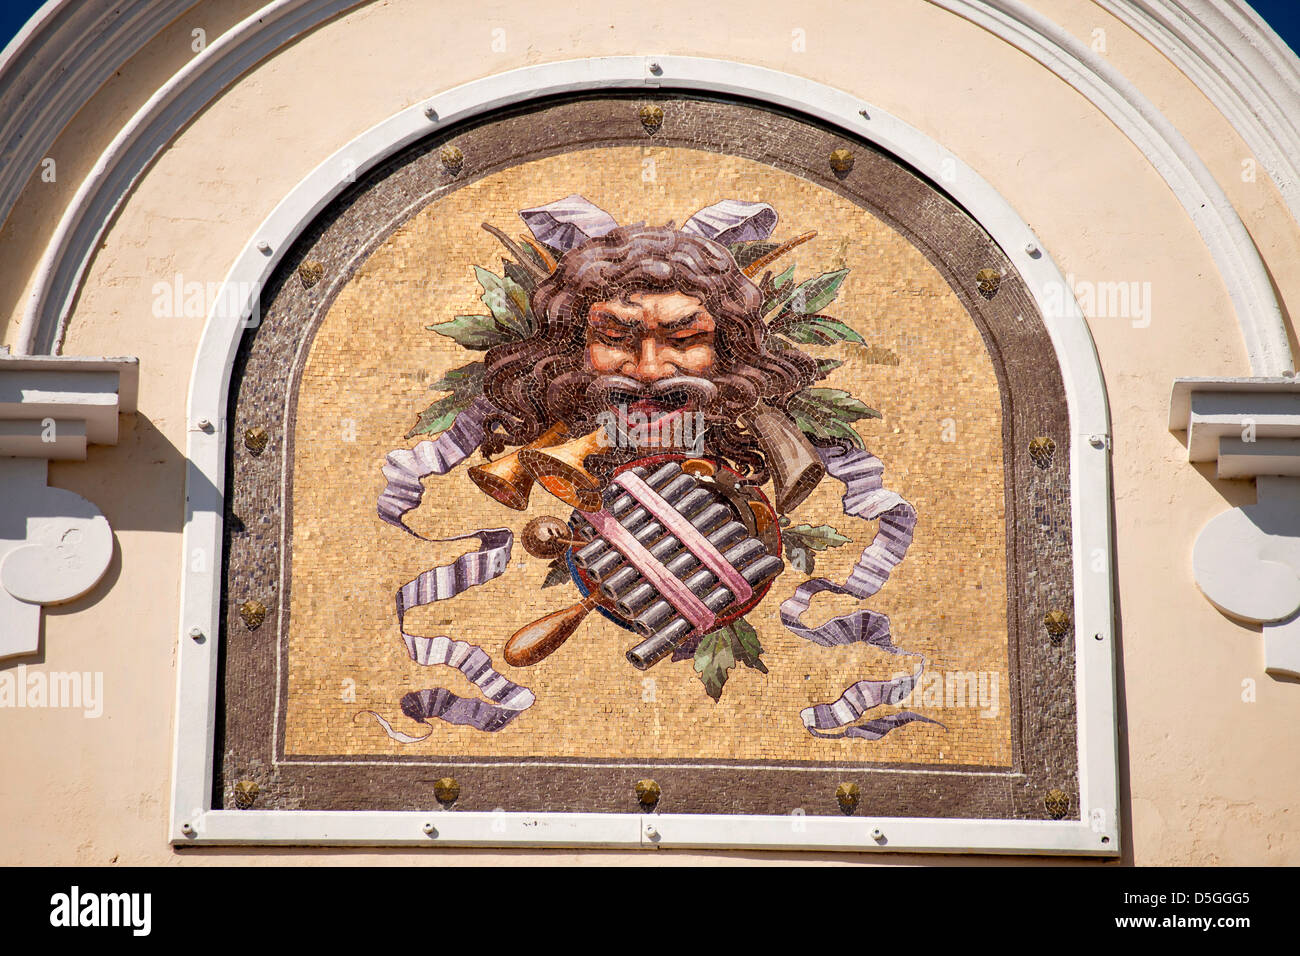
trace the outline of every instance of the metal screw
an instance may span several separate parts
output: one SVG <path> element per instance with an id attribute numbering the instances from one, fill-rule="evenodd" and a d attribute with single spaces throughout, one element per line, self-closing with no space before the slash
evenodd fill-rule
<path id="1" fill-rule="evenodd" d="M 1092 446 L 1099 448 L 1104 447 L 1105 443 L 1105 439 L 1103 435 L 1097 434 L 1089 435 L 1089 441 Z"/>
<path id="2" fill-rule="evenodd" d="M 262 240 L 257 243 L 257 249 L 264 254 L 269 254 L 272 248 L 269 242 Z"/>
<path id="3" fill-rule="evenodd" d="M 201 628 L 197 626 L 194 626 L 189 629 L 189 636 L 196 641 L 202 640 L 203 636 L 203 632 Z"/>
<path id="4" fill-rule="evenodd" d="M 661 64 L 656 61 L 649 64 L 649 72 L 657 76 L 662 74 L 663 70 Z"/>
<path id="5" fill-rule="evenodd" d="M 436 829 L 431 822 L 425 822 L 422 827 L 422 831 L 427 835 L 432 837 L 436 837 L 437 833 Z"/>
<path id="6" fill-rule="evenodd" d="M 877 827 L 871 831 L 871 836 L 873 840 L 879 843 L 883 843 L 885 838 L 883 830 Z"/>
<path id="7" fill-rule="evenodd" d="M 206 432 L 211 431 L 213 426 L 210 420 L 206 418 L 201 418 L 196 423 L 196 427 L 200 430 Z"/>
<path id="8" fill-rule="evenodd" d="M 1025 244 L 1025 251 L 1032 256 L 1037 256 L 1039 253 L 1039 246 L 1032 240 Z"/>
<path id="9" fill-rule="evenodd" d="M 647 824 L 644 831 L 647 838 L 653 840 L 658 839 L 659 834 L 656 828 L 653 824 Z"/>
<path id="10" fill-rule="evenodd" d="M 195 836 L 195 828 L 188 822 L 184 822 L 181 827 L 181 831 L 185 836 L 190 837 Z"/>
<path id="11" fill-rule="evenodd" d="M 870 116 L 868 110 L 864 109 L 860 109 L 859 114 L 865 119 L 870 120 Z"/>
<path id="12" fill-rule="evenodd" d="M 429 120 L 436 121 L 438 118 L 438 112 L 431 106 L 424 108 L 424 114 Z"/>

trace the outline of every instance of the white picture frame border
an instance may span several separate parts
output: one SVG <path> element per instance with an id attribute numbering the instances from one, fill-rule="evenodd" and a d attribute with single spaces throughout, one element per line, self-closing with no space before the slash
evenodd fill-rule
<path id="1" fill-rule="evenodd" d="M 237 258 L 208 318 L 193 368 L 189 400 L 181 611 L 178 624 L 176 730 L 169 838 L 174 845 L 667 847 L 1048 854 L 1112 856 L 1120 852 L 1115 669 L 1109 414 L 1100 363 L 1084 316 L 1070 297 L 1068 314 L 1059 314 L 1066 279 L 1023 220 L 993 187 L 941 144 L 869 102 L 805 78 L 731 61 L 679 56 L 620 56 L 549 63 L 501 73 L 442 92 L 378 123 L 319 165 L 280 202 Z M 872 143 L 941 185 L 997 242 L 1016 267 L 1041 310 L 1061 369 L 1069 410 L 1078 724 L 1079 817 L 1061 821 L 734 815 L 227 810 L 212 808 L 223 529 L 227 408 L 233 361 L 258 296 L 252 295 L 238 315 L 225 307 L 234 289 L 261 289 L 298 236 L 355 178 L 422 137 L 501 108 L 560 93 L 658 88 L 739 96 L 805 114 Z"/>

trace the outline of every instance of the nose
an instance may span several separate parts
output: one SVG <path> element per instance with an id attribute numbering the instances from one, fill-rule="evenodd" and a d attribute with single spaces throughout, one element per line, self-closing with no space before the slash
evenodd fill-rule
<path id="1" fill-rule="evenodd" d="M 662 360 L 660 348 L 654 337 L 647 335 L 642 339 L 639 357 L 634 366 L 625 369 L 626 373 L 639 381 L 649 383 L 668 377 L 676 373 L 677 369 L 673 364 Z"/>

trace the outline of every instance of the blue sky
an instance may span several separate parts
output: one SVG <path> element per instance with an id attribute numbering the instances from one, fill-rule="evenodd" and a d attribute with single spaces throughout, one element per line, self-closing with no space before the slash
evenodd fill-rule
<path id="1" fill-rule="evenodd" d="M 1300 51 L 1300 0 L 1250 0 L 1251 4 L 1282 38 L 1288 42 L 1292 49 Z M 7 44 L 27 20 L 42 4 L 42 0 L 5 0 L 0 5 L 0 48 Z"/>

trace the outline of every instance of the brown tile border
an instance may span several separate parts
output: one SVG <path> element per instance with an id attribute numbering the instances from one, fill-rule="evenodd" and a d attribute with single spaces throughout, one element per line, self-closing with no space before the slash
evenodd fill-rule
<path id="1" fill-rule="evenodd" d="M 380 166 L 332 204 L 286 256 L 264 293 L 262 323 L 243 338 L 232 374 L 223 569 L 222 673 L 220 679 L 214 805 L 234 808 L 233 783 L 244 778 L 259 782 L 261 809 L 420 809 L 435 806 L 432 781 L 452 773 L 462 785 L 457 809 L 636 812 L 632 784 L 651 773 L 664 789 L 662 812 L 776 814 L 839 814 L 834 787 L 850 779 L 863 791 L 859 812 L 883 816 L 1043 819 L 1045 793 L 1058 788 L 1070 796 L 1072 817 L 1079 813 L 1073 639 L 1050 640 L 1042 619 L 1051 608 L 1073 611 L 1068 414 L 1061 375 L 1040 313 L 1009 259 L 969 216 L 924 179 L 868 145 L 817 124 L 765 107 L 666 93 L 658 97 L 602 96 L 553 101 L 436 135 Z M 1014 766 L 1002 769 L 808 763 L 793 771 L 710 759 L 708 769 L 682 769 L 679 762 L 563 761 L 564 767 L 517 759 L 285 757 L 282 748 L 287 669 L 272 638 L 277 619 L 286 634 L 290 609 L 269 598 L 265 625 L 250 632 L 239 619 L 240 594 L 287 595 L 292 563 L 280 554 L 292 523 L 292 432 L 299 374 L 316 328 L 357 267 L 409 216 L 450 190 L 522 162 L 585 147 L 646 144 L 649 138 L 636 113 L 647 102 L 664 107 L 664 125 L 652 136 L 655 146 L 686 146 L 746 157 L 796 174 L 853 201 L 907 237 L 945 277 L 981 332 L 1001 385 L 1007 498 L 1009 646 Z M 1040 434 L 1057 441 L 1051 468 L 1038 468 L 1030 457 L 1029 442 Z M 1004 273 L 998 293 L 989 301 L 976 293 L 976 273 L 987 266 Z M 437 153 L 450 142 L 462 149 L 465 165 L 455 177 L 443 168 Z M 244 447 L 243 432 L 257 424 L 269 429 L 269 442 L 258 456 Z M 857 162 L 840 177 L 825 160 L 838 147 L 852 148 Z M 307 259 L 322 263 L 324 279 L 309 288 L 296 271 Z"/>

